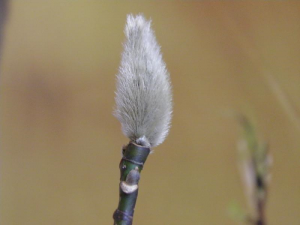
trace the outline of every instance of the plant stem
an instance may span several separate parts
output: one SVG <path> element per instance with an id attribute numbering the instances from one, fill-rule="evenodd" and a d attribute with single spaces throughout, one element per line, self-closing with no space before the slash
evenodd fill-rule
<path id="1" fill-rule="evenodd" d="M 120 175 L 119 198 L 119 204 L 116 210 L 113 215 L 114 221 L 114 225 L 132 225 L 132 223 L 136 201 L 138 196 L 138 184 L 140 177 L 140 173 L 147 158 L 150 152 L 150 148 L 144 147 L 131 142 L 123 149 L 123 157 L 119 165 L 120 171 L 121 177 Z"/>
<path id="2" fill-rule="evenodd" d="M 256 187 L 257 209 L 257 215 L 258 217 L 255 225 L 266 225 L 265 216 L 265 204 L 267 193 L 267 188 L 264 180 L 261 175 L 258 171 L 258 165 L 259 161 L 258 160 L 254 160 L 254 162 L 256 170 Z"/>
<path id="3" fill-rule="evenodd" d="M 263 200 L 259 200 L 257 207 L 258 209 L 258 217 L 256 225 L 266 225 L 265 216 L 264 210 L 265 206 L 264 207 L 264 202 Z"/>

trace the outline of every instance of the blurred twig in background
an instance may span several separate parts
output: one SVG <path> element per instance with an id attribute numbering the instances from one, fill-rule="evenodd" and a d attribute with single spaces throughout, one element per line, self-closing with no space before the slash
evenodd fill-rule
<path id="1" fill-rule="evenodd" d="M 256 129 L 253 123 L 245 116 L 240 114 L 237 118 L 242 128 L 242 136 L 238 143 L 239 161 L 238 159 L 239 168 L 241 176 L 244 186 L 245 190 L 245 194 L 249 210 L 248 214 L 240 212 L 243 210 L 230 210 L 236 215 L 240 215 L 237 217 L 236 218 L 248 224 L 257 225 L 266 225 L 265 210 L 268 190 L 268 186 L 270 179 L 270 172 L 271 158 L 269 153 L 267 143 L 258 140 Z"/>
<path id="2" fill-rule="evenodd" d="M 263 74 L 264 77 L 266 81 L 270 87 L 273 93 L 276 97 L 278 100 L 280 104 L 287 114 L 289 118 L 299 130 L 300 128 L 300 116 L 295 106 L 289 98 L 288 95 L 283 89 L 280 85 L 277 79 L 272 75 L 266 71 Z"/>
<path id="3" fill-rule="evenodd" d="M 252 61 L 253 65 L 258 68 L 264 81 L 269 86 L 270 90 L 278 101 L 280 105 L 283 109 L 287 115 L 290 121 L 300 130 L 300 113 L 297 109 L 297 103 L 293 103 L 287 93 L 280 84 L 280 82 L 276 78 L 273 67 L 270 64 L 267 58 L 265 58 L 260 49 L 253 41 L 253 39 L 249 38 L 249 35 L 240 35 L 246 32 L 240 32 L 235 36 L 237 39 L 239 47 L 247 54 L 248 60 Z M 236 31 L 240 30 L 237 20 L 234 19 L 229 12 L 227 12 L 229 16 L 229 23 L 233 26 Z"/>
<path id="4" fill-rule="evenodd" d="M 4 29 L 4 25 L 7 15 L 7 6 L 8 1 L 6 0 L 0 0 L 0 60 L 1 58 L 2 46 L 2 42 Z"/>

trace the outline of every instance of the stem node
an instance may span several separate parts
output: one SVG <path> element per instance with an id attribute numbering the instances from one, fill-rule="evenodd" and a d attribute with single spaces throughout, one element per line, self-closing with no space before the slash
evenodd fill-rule
<path id="1" fill-rule="evenodd" d="M 120 186 L 119 188 L 120 198 L 118 207 L 113 216 L 114 220 L 114 225 L 132 225 L 134 210 L 138 194 L 138 183 L 140 179 L 140 174 L 144 164 L 150 152 L 150 148 L 141 146 L 131 142 L 127 146 L 123 148 L 123 157 L 120 163 Z"/>

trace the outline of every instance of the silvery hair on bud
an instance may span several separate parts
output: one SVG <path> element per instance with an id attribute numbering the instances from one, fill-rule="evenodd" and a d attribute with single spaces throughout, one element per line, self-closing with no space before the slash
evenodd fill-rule
<path id="1" fill-rule="evenodd" d="M 162 143 L 168 134 L 172 115 L 172 94 L 168 71 L 160 53 L 160 47 L 157 43 L 153 32 L 151 28 L 151 21 L 147 21 L 142 15 L 133 16 L 128 14 L 125 30 L 126 40 L 124 44 L 124 51 L 122 55 L 121 63 L 117 77 L 116 106 L 115 115 L 122 125 L 123 133 L 130 139 L 138 144 L 148 147 L 154 147 Z"/>

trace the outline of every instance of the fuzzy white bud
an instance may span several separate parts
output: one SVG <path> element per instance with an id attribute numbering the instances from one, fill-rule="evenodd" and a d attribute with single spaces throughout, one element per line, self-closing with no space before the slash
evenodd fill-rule
<path id="1" fill-rule="evenodd" d="M 172 113 L 172 94 L 168 71 L 160 53 L 160 47 L 157 43 L 153 32 L 151 28 L 151 21 L 147 21 L 142 15 L 133 16 L 128 14 L 125 30 L 126 40 L 124 44 L 124 51 L 122 55 L 121 63 L 117 77 L 116 106 L 115 115 L 122 125 L 123 134 L 136 143 L 149 147 L 154 147 L 162 143 L 168 134 Z"/>

